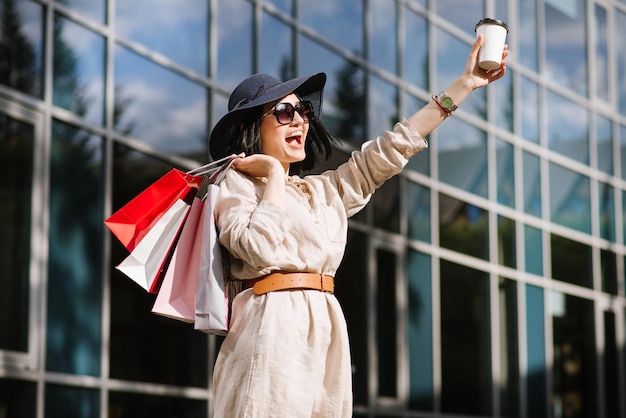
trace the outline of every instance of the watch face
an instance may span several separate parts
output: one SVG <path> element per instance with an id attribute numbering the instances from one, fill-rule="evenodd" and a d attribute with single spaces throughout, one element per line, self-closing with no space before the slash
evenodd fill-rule
<path id="1" fill-rule="evenodd" d="M 441 104 L 444 108 L 449 109 L 453 107 L 454 106 L 454 102 L 452 98 L 447 96 L 446 96 L 441 99 Z"/>

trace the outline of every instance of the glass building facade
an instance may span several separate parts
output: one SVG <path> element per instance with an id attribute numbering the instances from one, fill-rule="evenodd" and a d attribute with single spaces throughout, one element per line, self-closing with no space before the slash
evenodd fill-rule
<path id="1" fill-rule="evenodd" d="M 284 79 L 324 70 L 329 75 L 322 120 L 343 142 L 321 169 L 337 166 L 354 149 L 419 108 L 461 72 L 475 36 L 474 25 L 486 15 L 508 22 L 510 51 L 507 75 L 495 84 L 475 92 L 429 139 L 430 148 L 414 157 L 404 171 L 381 187 L 365 210 L 351 220 L 347 252 L 337 278 L 337 294 L 348 320 L 353 356 L 355 417 L 626 417 L 625 298 L 626 226 L 626 0 L 27 0 L 0 0 L 0 418 L 63 417 L 211 417 L 211 370 L 221 339 L 196 332 L 188 325 L 149 313 L 155 299 L 114 269 L 127 253 L 104 227 L 102 220 L 171 168 L 190 169 L 208 160 L 208 135 L 216 120 L 226 112 L 228 94 L 240 80 L 258 71 Z"/>

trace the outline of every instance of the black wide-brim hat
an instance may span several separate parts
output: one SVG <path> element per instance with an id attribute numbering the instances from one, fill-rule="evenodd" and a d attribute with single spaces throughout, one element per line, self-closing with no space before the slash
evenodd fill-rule
<path id="1" fill-rule="evenodd" d="M 228 104 L 228 112 L 217 123 L 210 134 L 209 147 L 211 157 L 215 160 L 225 157 L 233 153 L 235 143 L 240 135 L 240 128 L 243 117 L 249 110 L 278 100 L 294 92 L 302 101 L 310 101 L 313 106 L 314 116 L 319 118 L 322 110 L 323 90 L 326 80 L 326 73 L 318 73 L 313 75 L 296 78 L 283 82 L 267 74 L 255 74 L 241 82 L 232 92 Z"/>

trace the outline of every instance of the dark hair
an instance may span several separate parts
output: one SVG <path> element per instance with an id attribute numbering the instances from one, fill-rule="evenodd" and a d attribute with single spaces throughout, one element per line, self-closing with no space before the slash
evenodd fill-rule
<path id="1" fill-rule="evenodd" d="M 312 118 L 309 122 L 309 128 L 305 145 L 306 156 L 304 160 L 290 165 L 290 174 L 301 174 L 302 172 L 312 170 L 315 166 L 318 160 L 318 155 L 323 155 L 325 161 L 330 158 L 332 151 L 332 145 L 339 142 L 325 127 L 318 118 Z"/>
<path id="2" fill-rule="evenodd" d="M 322 155 L 324 160 L 328 160 L 331 155 L 332 149 L 332 145 L 339 142 L 324 126 L 315 116 L 309 122 L 309 128 L 305 145 L 305 151 L 306 155 L 304 160 L 291 164 L 289 174 L 295 175 L 313 169 L 318 161 L 318 155 Z M 260 134 L 261 119 L 263 107 L 252 108 L 245 114 L 241 122 L 240 129 L 234 136 L 240 140 L 232 141 L 228 154 L 237 154 L 244 153 L 248 155 L 262 153 Z"/>

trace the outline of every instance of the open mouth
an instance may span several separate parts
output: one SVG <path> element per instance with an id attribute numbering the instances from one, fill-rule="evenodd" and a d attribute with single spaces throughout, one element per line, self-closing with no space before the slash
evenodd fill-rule
<path id="1" fill-rule="evenodd" d="M 302 146 L 303 141 L 303 137 L 302 132 L 294 132 L 287 136 L 286 138 L 286 142 L 291 146 Z"/>

